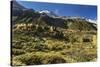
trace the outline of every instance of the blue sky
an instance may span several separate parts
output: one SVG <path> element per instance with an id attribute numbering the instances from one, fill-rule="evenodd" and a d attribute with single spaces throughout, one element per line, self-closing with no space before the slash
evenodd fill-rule
<path id="1" fill-rule="evenodd" d="M 60 16 L 75 16 L 84 17 L 90 19 L 96 20 L 97 16 L 97 6 L 91 5 L 82 5 L 68 4 L 62 4 L 54 3 L 50 3 L 36 2 L 22 1 L 18 1 L 18 3 L 26 7 L 26 8 L 30 8 L 38 11 L 39 10 L 47 10 L 52 11 L 56 14 Z"/>

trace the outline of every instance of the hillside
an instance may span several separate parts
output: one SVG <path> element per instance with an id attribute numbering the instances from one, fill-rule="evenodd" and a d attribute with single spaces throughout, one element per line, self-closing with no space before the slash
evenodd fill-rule
<path id="1" fill-rule="evenodd" d="M 66 63 L 87 62 L 94 61 L 96 61 L 97 57 L 97 24 L 89 22 L 89 21 L 80 17 L 70 17 L 64 16 L 66 17 L 60 16 L 59 16 L 49 11 L 37 11 L 33 9 L 29 9 L 22 6 L 16 2 L 15 2 L 11 3 L 13 4 L 15 3 L 16 7 L 12 6 L 12 11 L 13 13 L 11 17 L 12 25 L 12 34 L 11 54 L 11 65 L 13 66 L 28 65 L 32 65 L 49 64 Z M 19 10 L 15 10 L 15 8 L 17 9 Z"/>
<path id="2" fill-rule="evenodd" d="M 34 10 L 30 9 L 25 9 L 27 10 L 23 10 L 21 14 L 19 16 L 15 16 L 17 17 L 14 21 L 14 22 L 19 23 L 29 23 L 36 24 L 41 23 L 42 25 L 42 22 L 46 22 L 44 23 L 49 26 L 60 27 L 65 29 L 80 30 L 87 30 L 85 31 L 93 30 L 97 30 L 97 29 L 92 22 L 91 24 L 90 22 L 85 20 L 81 18 L 80 19 L 78 18 L 72 19 L 65 17 L 68 19 L 63 19 L 63 18 L 58 16 L 54 17 L 47 15 L 49 14 L 44 13 L 40 13 Z"/>

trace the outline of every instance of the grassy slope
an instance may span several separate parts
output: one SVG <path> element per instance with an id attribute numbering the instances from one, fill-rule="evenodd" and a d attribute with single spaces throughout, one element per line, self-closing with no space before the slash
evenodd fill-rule
<path id="1" fill-rule="evenodd" d="M 43 33 L 45 32 L 41 32 L 41 31 L 37 29 L 37 31 L 35 30 L 29 30 L 31 31 L 26 30 L 22 31 L 23 30 L 19 31 L 20 30 L 13 31 L 13 35 L 12 48 L 12 64 L 15 65 L 30 65 L 45 64 L 62 63 L 68 63 L 79 62 L 96 61 L 96 43 L 93 42 L 96 42 L 96 38 L 92 38 L 94 39 L 93 41 L 83 42 L 84 36 L 90 35 L 94 37 L 96 36 L 96 32 L 91 32 L 87 31 L 89 32 L 84 31 L 78 32 L 80 31 L 76 32 L 70 32 L 64 33 L 64 34 L 63 38 L 59 37 L 53 37 L 58 35 L 53 35 L 53 32 L 50 36 L 49 34 L 51 33 L 45 34 Z M 33 32 L 41 33 L 41 35 L 35 36 L 34 35 L 35 33 Z M 40 36 L 42 35 L 49 35 L 47 36 Z M 47 32 L 49 32 L 48 30 Z M 54 32 L 55 34 L 55 31 Z M 32 33 L 29 33 L 30 32 Z M 52 35 L 54 36 L 51 36 Z"/>

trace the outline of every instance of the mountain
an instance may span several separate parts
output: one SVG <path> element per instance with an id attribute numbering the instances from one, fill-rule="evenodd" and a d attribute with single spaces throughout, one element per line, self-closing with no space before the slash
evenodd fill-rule
<path id="1" fill-rule="evenodd" d="M 42 14 L 43 13 L 48 14 L 52 13 L 50 11 L 46 10 L 40 10 L 42 11 L 37 11 Z"/>
<path id="2" fill-rule="evenodd" d="M 12 15 L 17 16 L 21 14 L 22 12 L 22 10 L 27 9 L 25 7 L 21 5 L 16 1 L 11 1 L 11 6 L 12 10 L 11 8 L 12 11 Z"/>
<path id="3" fill-rule="evenodd" d="M 87 21 L 93 23 L 97 24 L 97 21 L 95 20 L 90 19 L 86 19 Z"/>
<path id="4" fill-rule="evenodd" d="M 46 10 L 36 11 L 32 9 L 28 9 L 22 6 L 15 1 L 13 2 L 12 3 L 12 13 L 13 11 L 12 17 L 15 17 L 13 18 L 12 18 L 12 22 L 14 22 L 14 24 L 19 23 L 26 23 L 39 24 L 43 26 L 52 26 L 58 28 L 58 27 L 61 28 L 66 29 L 79 30 L 83 30 L 87 31 L 92 30 L 97 30 L 97 26 L 96 28 L 97 25 L 95 23 L 91 23 L 91 22 L 86 20 L 86 19 L 79 17 L 64 17 L 58 16 L 54 13 L 52 11 Z"/>
<path id="5" fill-rule="evenodd" d="M 26 9 L 25 7 L 21 5 L 16 1 L 12 1 L 11 0 L 13 9 L 19 10 Z"/>
<path id="6" fill-rule="evenodd" d="M 57 16 L 54 12 L 47 10 L 42 10 L 37 12 L 41 13 L 39 14 L 47 15 L 53 17 L 57 17 Z"/>

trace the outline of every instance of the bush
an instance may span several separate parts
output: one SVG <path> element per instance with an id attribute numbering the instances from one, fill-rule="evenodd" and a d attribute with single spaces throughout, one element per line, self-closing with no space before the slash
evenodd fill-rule
<path id="1" fill-rule="evenodd" d="M 61 41 L 58 41 L 54 39 L 51 40 L 52 39 L 45 41 L 46 49 L 51 50 L 52 51 L 53 50 L 53 51 L 60 51 L 63 50 L 66 46 L 64 42 Z M 55 40 L 55 41 L 54 41 Z"/>
<path id="2" fill-rule="evenodd" d="M 45 59 L 43 61 L 44 64 L 52 64 L 61 63 L 65 63 L 66 61 L 61 55 L 55 54 L 50 54 L 52 53 L 45 55 Z"/>
<path id="3" fill-rule="evenodd" d="M 43 51 L 48 47 L 44 44 L 37 43 L 34 47 L 34 49 L 41 51 Z"/>
<path id="4" fill-rule="evenodd" d="M 18 49 L 20 49 L 24 46 L 20 43 L 22 42 L 13 42 L 12 45 L 12 47 Z"/>
<path id="5" fill-rule="evenodd" d="M 29 53 L 21 55 L 14 57 L 15 62 L 16 61 L 20 61 L 24 64 L 29 65 L 35 65 L 42 64 L 42 62 L 41 55 L 36 54 L 32 53 Z"/>
<path id="6" fill-rule="evenodd" d="M 14 65 L 18 65 L 16 64 L 21 62 L 21 64 L 29 65 L 33 65 L 46 64 L 50 64 L 61 63 L 65 63 L 66 61 L 62 56 L 62 55 L 50 53 L 46 53 L 39 52 L 35 53 L 29 53 L 21 55 L 14 57 L 12 63 L 13 61 L 13 66 Z M 18 63 L 14 63 L 15 62 L 16 62 Z M 18 62 L 16 61 L 20 61 Z"/>
<path id="7" fill-rule="evenodd" d="M 85 38 L 83 38 L 83 42 L 91 42 L 91 39 Z"/>
<path id="8" fill-rule="evenodd" d="M 54 32 L 54 34 L 52 36 L 57 39 L 64 39 L 64 35 L 63 32 L 59 31 L 58 31 Z"/>
<path id="9" fill-rule="evenodd" d="M 90 55 L 80 55 L 82 56 L 77 56 L 76 55 L 75 60 L 77 60 L 77 62 L 86 62 L 91 61 L 95 58 L 97 57 Z"/>
<path id="10" fill-rule="evenodd" d="M 41 32 L 45 31 L 44 30 L 42 26 L 39 26 L 38 29 L 38 33 Z"/>
<path id="11" fill-rule="evenodd" d="M 65 48 L 65 45 L 63 44 L 55 44 L 52 46 L 52 50 L 61 50 Z"/>
<path id="12" fill-rule="evenodd" d="M 18 66 L 27 65 L 23 63 L 22 62 L 13 60 L 12 62 L 12 66 Z"/>
<path id="13" fill-rule="evenodd" d="M 14 55 L 18 55 L 26 53 L 25 52 L 25 51 L 21 49 L 17 49 L 13 48 L 12 51 L 13 56 Z"/>

